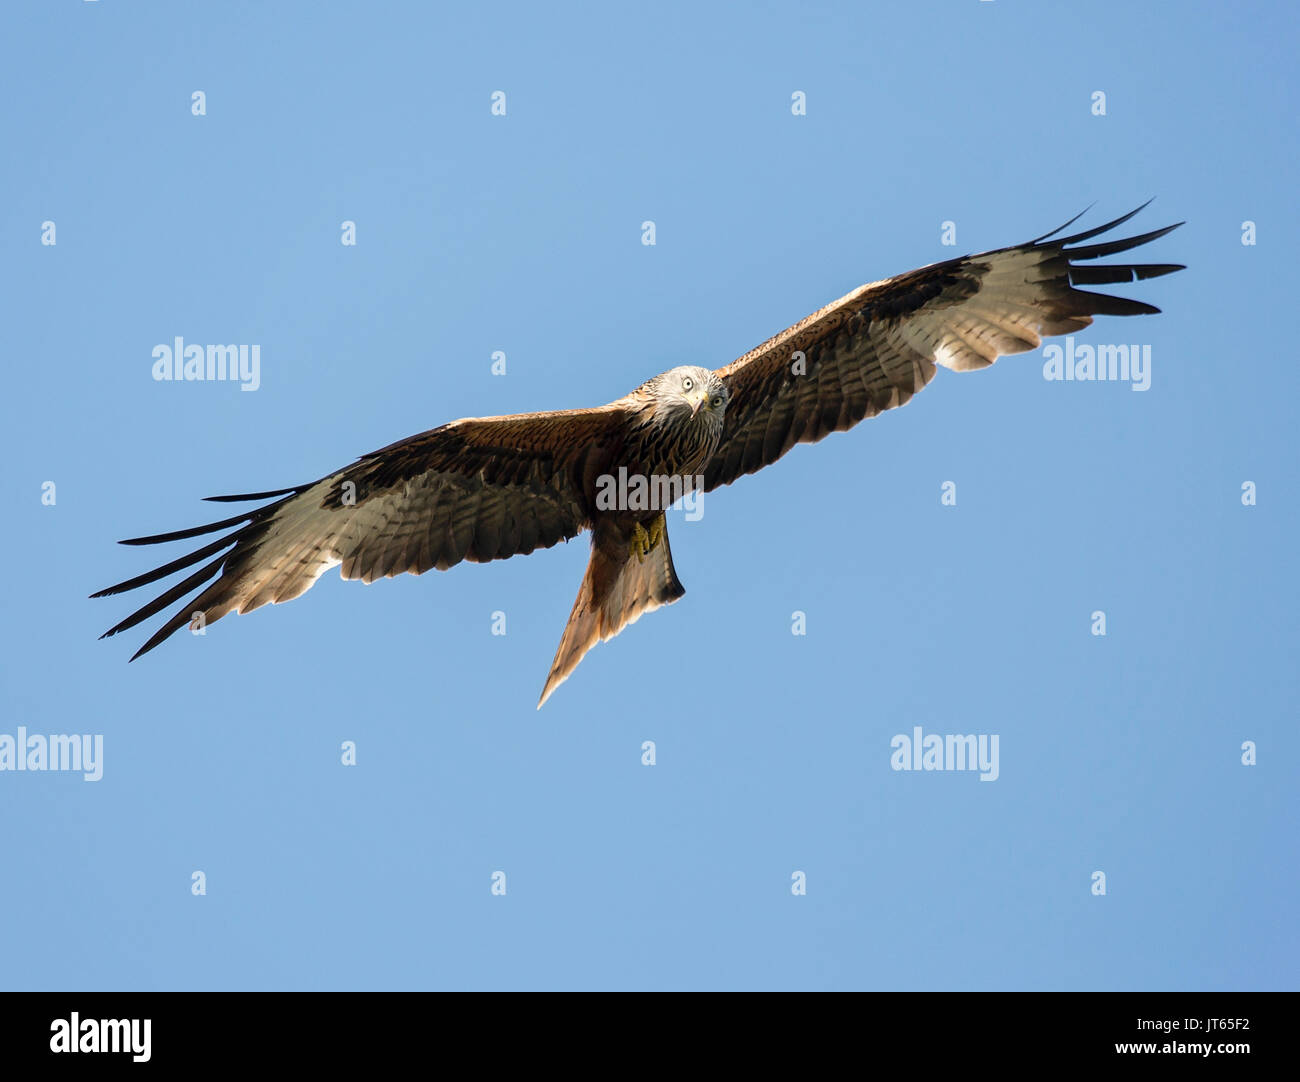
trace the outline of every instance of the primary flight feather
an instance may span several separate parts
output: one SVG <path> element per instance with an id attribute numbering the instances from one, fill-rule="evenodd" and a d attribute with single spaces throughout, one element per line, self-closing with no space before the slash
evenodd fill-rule
<path id="1" fill-rule="evenodd" d="M 773 463 L 797 443 L 813 442 L 907 401 L 930 382 L 938 365 L 961 372 L 991 365 L 998 356 L 1037 349 L 1042 337 L 1081 330 L 1096 316 L 1158 313 L 1145 302 L 1078 289 L 1079 285 L 1127 283 L 1184 269 L 1178 264 L 1091 263 L 1156 240 L 1183 223 L 1122 239 L 1084 244 L 1135 216 L 1142 208 L 1074 236 L 1051 239 L 1075 221 L 1024 244 L 942 262 L 855 289 L 722 368 L 674 367 L 607 406 L 458 420 L 375 451 L 313 483 L 274 491 L 212 498 L 219 502 L 273 500 L 253 510 L 204 526 L 124 541 L 128 546 L 160 543 L 231 530 L 198 550 L 92 595 L 102 598 L 202 566 L 105 633 L 107 637 L 133 627 L 203 587 L 149 638 L 131 659 L 148 652 L 185 625 L 296 598 L 336 564 L 344 578 L 364 581 L 526 554 L 592 530 L 592 554 L 538 705 L 567 678 L 592 646 L 685 592 L 673 567 L 661 502 L 607 501 L 611 477 L 649 479 L 651 489 L 679 495 L 701 483 L 706 492 Z"/>

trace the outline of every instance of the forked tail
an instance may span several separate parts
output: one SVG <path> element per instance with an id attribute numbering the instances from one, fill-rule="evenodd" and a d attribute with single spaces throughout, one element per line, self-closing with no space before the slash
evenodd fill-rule
<path id="1" fill-rule="evenodd" d="M 599 641 L 607 641 L 646 612 L 677 600 L 685 593 L 673 566 L 666 527 L 661 513 L 659 525 L 664 527 L 654 548 L 642 560 L 633 547 L 633 533 L 611 519 L 600 520 L 593 531 L 592 554 L 538 705 L 539 710 L 554 691 L 576 668 L 586 653 Z"/>

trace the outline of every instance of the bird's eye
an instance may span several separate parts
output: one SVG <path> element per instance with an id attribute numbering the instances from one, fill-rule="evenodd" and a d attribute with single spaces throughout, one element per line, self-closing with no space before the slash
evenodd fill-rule
<path id="1" fill-rule="evenodd" d="M 691 390 L 693 386 L 693 380 L 689 377 L 684 377 L 682 384 L 683 389 L 687 391 Z"/>
<path id="2" fill-rule="evenodd" d="M 715 409 L 721 407 L 723 400 L 721 395 L 715 395 L 711 401 L 711 407 Z"/>

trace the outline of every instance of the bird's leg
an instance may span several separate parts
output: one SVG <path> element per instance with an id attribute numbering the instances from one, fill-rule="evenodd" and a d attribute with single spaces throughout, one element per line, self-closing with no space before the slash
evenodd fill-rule
<path id="1" fill-rule="evenodd" d="M 639 562 L 644 562 L 645 556 L 650 552 L 650 536 L 640 522 L 634 522 L 631 543 L 632 550 Z"/>
<path id="2" fill-rule="evenodd" d="M 656 547 L 665 534 L 666 530 L 666 519 L 664 514 L 660 513 L 650 524 L 648 532 L 648 545 L 647 554 Z"/>
<path id="3" fill-rule="evenodd" d="M 644 562 L 645 557 L 654 549 L 665 534 L 666 526 L 665 516 L 661 513 L 650 523 L 648 531 L 640 522 L 633 523 L 633 532 L 631 541 L 632 549 L 637 556 L 639 562 Z"/>

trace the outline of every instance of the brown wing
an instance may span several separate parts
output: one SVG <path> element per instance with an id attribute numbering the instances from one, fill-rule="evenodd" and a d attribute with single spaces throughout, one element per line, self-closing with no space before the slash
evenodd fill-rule
<path id="1" fill-rule="evenodd" d="M 613 404 L 599 408 L 460 420 L 388 446 L 313 484 L 271 492 L 215 498 L 218 502 L 282 497 L 246 514 L 192 529 L 124 541 L 133 545 L 180 540 L 235 527 L 233 532 L 162 567 L 95 593 L 93 597 L 112 595 L 152 583 L 216 555 L 197 571 L 105 633 L 110 636 L 137 625 L 219 575 L 202 593 L 180 608 L 133 657 L 148 652 L 201 612 L 207 624 L 234 610 L 244 614 L 269 602 L 284 602 L 300 596 L 330 567 L 341 564 L 342 577 L 372 582 L 378 578 L 447 568 L 465 559 L 482 562 L 531 552 L 573 537 L 590 524 L 584 482 L 618 443 L 626 412 Z"/>
<path id="2" fill-rule="evenodd" d="M 819 310 L 717 372 L 730 389 L 723 438 L 704 473 L 708 491 L 773 463 L 797 443 L 810 443 L 907 402 L 931 380 L 938 364 L 959 372 L 986 367 L 999 356 L 1038 348 L 1043 337 L 1088 327 L 1094 315 L 1133 315 L 1160 311 L 1143 302 L 1075 289 L 1074 285 L 1127 282 L 1164 275 L 1184 268 L 1169 264 L 1080 266 L 1084 262 L 1135 248 L 1170 232 L 1176 225 L 1120 240 L 1066 249 L 1120 225 L 1144 208 L 1140 208 L 1098 228 L 1053 241 L 1047 239 L 1077 220 L 1025 244 L 942 262 L 862 287 Z"/>

